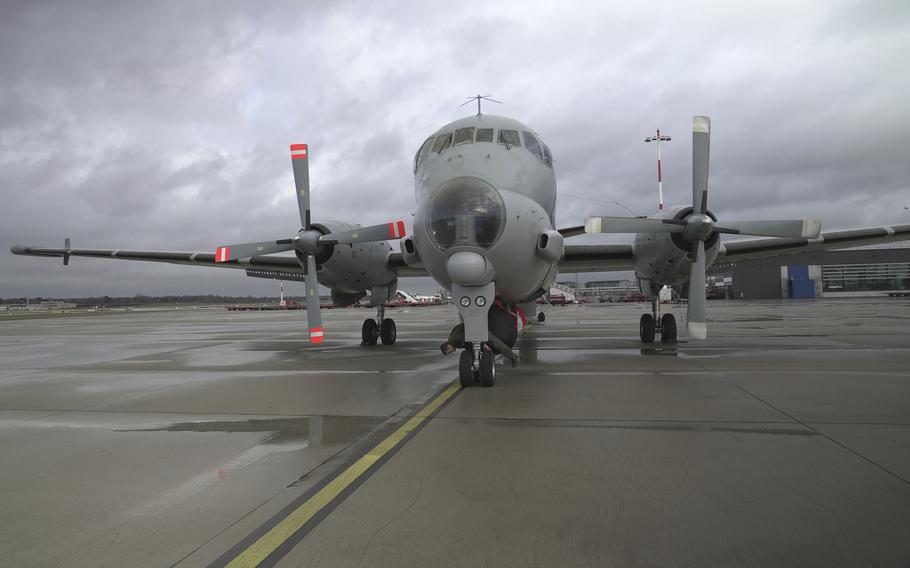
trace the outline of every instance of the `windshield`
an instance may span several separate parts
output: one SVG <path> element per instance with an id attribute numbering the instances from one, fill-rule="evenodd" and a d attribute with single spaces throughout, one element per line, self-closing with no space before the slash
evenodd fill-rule
<path id="1" fill-rule="evenodd" d="M 498 240 L 505 222 L 505 206 L 499 194 L 492 186 L 478 178 L 463 177 L 451 180 L 440 186 L 432 197 L 428 209 L 427 223 L 429 235 L 437 247 L 445 249 L 455 246 L 465 245 L 489 248 Z"/>

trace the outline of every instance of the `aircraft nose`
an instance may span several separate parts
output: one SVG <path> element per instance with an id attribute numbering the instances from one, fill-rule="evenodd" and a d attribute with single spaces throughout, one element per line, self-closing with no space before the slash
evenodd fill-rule
<path id="1" fill-rule="evenodd" d="M 492 185 L 484 180 L 474 177 L 465 176 L 451 179 L 441 184 L 434 192 L 428 204 L 427 219 L 430 236 L 436 246 L 443 250 L 457 246 L 477 246 L 484 249 L 489 248 L 497 242 L 502 233 L 506 221 L 505 207 L 502 197 Z"/>

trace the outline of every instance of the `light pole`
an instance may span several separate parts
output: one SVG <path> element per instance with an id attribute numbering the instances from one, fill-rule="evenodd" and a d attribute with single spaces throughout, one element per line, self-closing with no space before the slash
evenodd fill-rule
<path id="1" fill-rule="evenodd" d="M 656 130 L 656 135 L 647 137 L 644 141 L 648 143 L 653 141 L 657 141 L 658 161 L 658 174 L 659 196 L 659 210 L 663 209 L 664 205 L 662 185 L 661 158 L 660 145 L 661 141 L 671 141 L 671 136 L 661 135 L 659 129 Z"/>

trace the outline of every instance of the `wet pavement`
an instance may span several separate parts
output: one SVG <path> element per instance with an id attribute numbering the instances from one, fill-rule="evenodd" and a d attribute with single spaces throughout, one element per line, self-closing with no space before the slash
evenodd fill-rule
<path id="1" fill-rule="evenodd" d="M 564 565 L 908 566 L 910 555 L 910 301 L 898 298 L 802 302 L 710 302 L 708 342 L 642 346 L 635 335 L 643 304 L 547 308 L 548 320 L 527 330 L 518 344 L 522 363 L 516 370 L 500 365 L 495 387 L 464 389 L 311 525 L 300 541 L 272 559 L 280 566 L 541 566 Z M 360 323 L 369 310 L 325 311 L 326 343 L 317 347 L 304 342 L 305 314 L 214 310 L 151 312 L 0 323 L 0 559 L 17 566 L 206 566 L 284 515 L 279 512 L 338 475 L 455 379 L 456 358 L 440 356 L 438 345 L 456 319 L 452 307 L 392 310 L 399 327 L 396 346 L 360 347 Z M 682 323 L 685 307 L 672 307 Z"/>

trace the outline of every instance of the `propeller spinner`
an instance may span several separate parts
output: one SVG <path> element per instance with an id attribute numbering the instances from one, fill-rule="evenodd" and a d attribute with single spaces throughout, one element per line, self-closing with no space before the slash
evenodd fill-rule
<path id="1" fill-rule="evenodd" d="M 298 208 L 302 229 L 289 239 L 236 244 L 217 247 L 214 262 L 229 262 L 252 257 L 294 250 L 305 276 L 307 319 L 311 343 L 322 343 L 325 337 L 321 317 L 316 259 L 321 247 L 330 245 L 364 243 L 398 239 L 405 237 L 405 227 L 402 221 L 357 228 L 341 232 L 324 234 L 312 226 L 311 221 L 308 151 L 307 144 L 291 144 L 290 149 Z"/>

